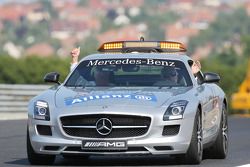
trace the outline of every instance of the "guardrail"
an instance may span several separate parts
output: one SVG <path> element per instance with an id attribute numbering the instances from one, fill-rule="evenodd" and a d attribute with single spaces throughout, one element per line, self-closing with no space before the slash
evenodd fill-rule
<path id="1" fill-rule="evenodd" d="M 48 85 L 32 85 L 14 84 L 0 84 L 0 112 L 26 112 L 28 103 L 31 98 L 37 95 L 43 91 L 52 86 Z"/>

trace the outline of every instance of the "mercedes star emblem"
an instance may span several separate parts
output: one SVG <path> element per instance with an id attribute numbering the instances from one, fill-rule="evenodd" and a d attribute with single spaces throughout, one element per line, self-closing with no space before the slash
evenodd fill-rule
<path id="1" fill-rule="evenodd" d="M 96 128 L 97 132 L 101 135 L 107 135 L 111 133 L 112 129 L 112 123 L 109 119 L 105 118 L 103 118 L 99 119 L 96 123 Z"/>

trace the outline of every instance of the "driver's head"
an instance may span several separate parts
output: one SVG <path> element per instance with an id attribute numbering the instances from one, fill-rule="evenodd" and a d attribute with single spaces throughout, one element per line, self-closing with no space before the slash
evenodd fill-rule
<path id="1" fill-rule="evenodd" d="M 161 74 L 163 78 L 174 82 L 177 83 L 178 79 L 178 74 L 175 68 L 173 67 L 165 67 L 161 70 Z"/>

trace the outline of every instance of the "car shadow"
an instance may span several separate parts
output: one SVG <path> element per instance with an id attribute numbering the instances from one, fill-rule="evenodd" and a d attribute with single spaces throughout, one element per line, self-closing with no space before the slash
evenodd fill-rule
<path id="1" fill-rule="evenodd" d="M 84 160 L 79 158 L 65 159 L 60 156 L 57 157 L 55 162 L 53 166 L 163 166 L 174 165 L 178 165 L 185 164 L 182 162 L 177 162 L 175 158 L 168 156 L 155 156 L 149 155 L 151 156 L 92 156 L 88 158 L 90 159 L 84 159 Z M 17 159 L 13 161 L 5 162 L 5 164 L 13 165 L 28 166 L 30 165 L 28 161 L 29 160 L 24 158 L 22 159 Z"/>
<path id="2" fill-rule="evenodd" d="M 16 165 L 26 166 L 30 165 L 27 159 L 28 158 L 24 158 L 20 159 L 16 159 L 12 161 L 6 162 L 3 164 Z"/>

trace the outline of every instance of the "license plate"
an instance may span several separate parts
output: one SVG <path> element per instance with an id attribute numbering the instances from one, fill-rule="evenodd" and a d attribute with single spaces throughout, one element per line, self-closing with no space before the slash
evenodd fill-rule
<path id="1" fill-rule="evenodd" d="M 86 140 L 82 141 L 82 149 L 85 150 L 126 150 L 127 148 L 127 143 L 126 141 L 122 141 L 112 140 L 106 141 L 90 140 Z"/>

